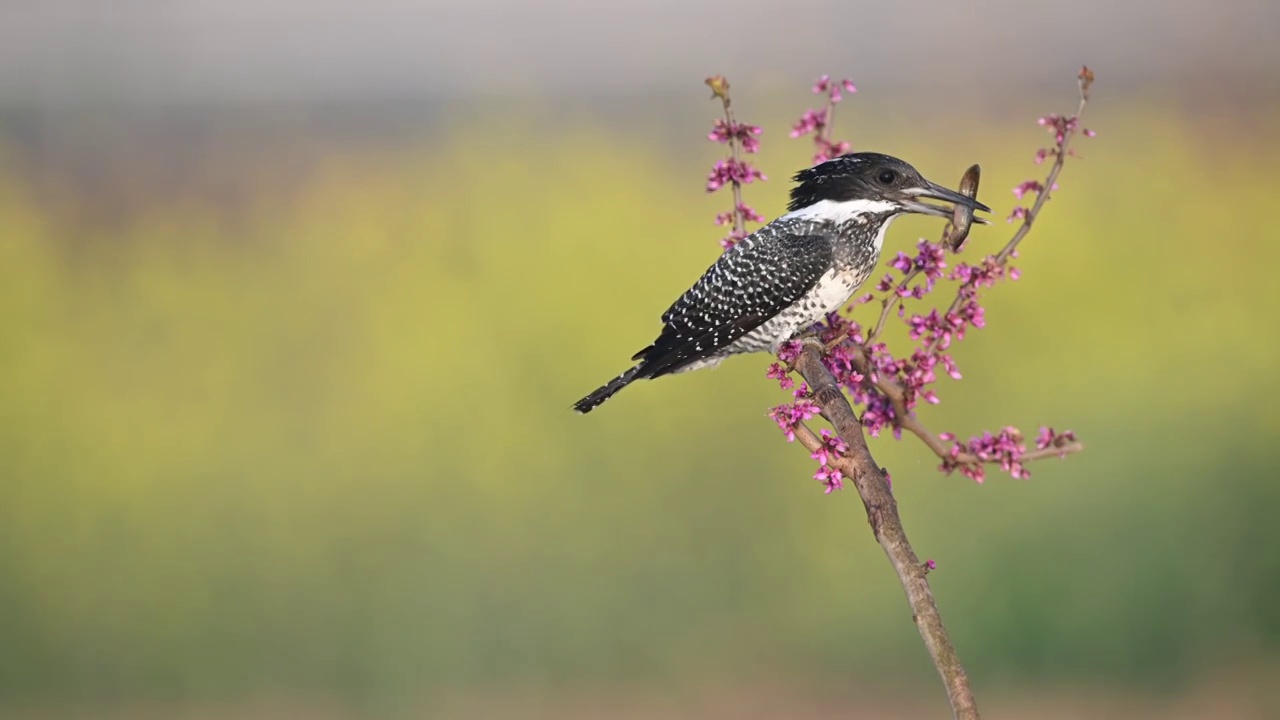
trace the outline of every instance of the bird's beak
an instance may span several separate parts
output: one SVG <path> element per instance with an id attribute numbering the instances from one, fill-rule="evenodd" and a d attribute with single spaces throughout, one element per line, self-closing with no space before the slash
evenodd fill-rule
<path id="1" fill-rule="evenodd" d="M 920 201 L 920 199 L 932 199 L 969 207 L 973 210 L 978 211 L 991 212 L 989 207 L 973 198 L 931 182 L 925 181 L 924 187 L 912 188 L 904 191 L 905 198 L 904 203 L 909 212 L 948 218 L 952 217 L 953 208 L 934 205 Z M 986 224 L 987 220 L 980 218 L 974 218 L 975 222 Z"/>

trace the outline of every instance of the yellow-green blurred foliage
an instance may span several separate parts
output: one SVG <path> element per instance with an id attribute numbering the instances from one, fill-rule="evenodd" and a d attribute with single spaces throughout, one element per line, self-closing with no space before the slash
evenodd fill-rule
<path id="1" fill-rule="evenodd" d="M 657 315 L 718 253 L 711 218 L 728 196 L 703 197 L 699 180 L 716 147 L 677 152 L 640 132 L 576 120 L 554 130 L 464 126 L 405 148 L 324 154 L 295 193 L 263 191 L 234 222 L 199 193 L 140 208 L 118 224 L 78 224 L 36 197 L 12 162 L 0 178 L 0 696 L 23 702 L 54 698 L 231 697 L 278 690 L 372 698 L 482 691 L 496 687 L 657 686 L 777 673 L 840 682 L 935 682 L 897 587 L 850 491 L 825 498 L 803 451 L 785 443 L 764 412 L 784 396 L 764 377 L 765 357 L 631 387 L 588 418 L 569 413 L 571 402 L 617 372 L 657 328 Z M 1276 477 L 1276 243 L 1277 145 L 1136 109 L 1092 118 L 1101 136 L 1085 142 L 1019 260 L 1024 279 L 989 292 L 988 324 L 957 351 L 966 380 L 942 385 L 943 405 L 923 411 L 929 426 L 966 435 L 1002 425 L 1071 427 L 1087 445 L 1086 454 L 1035 466 L 1028 482 L 994 473 L 984 486 L 941 474 L 919 443 L 876 440 L 919 552 L 938 561 L 935 592 L 980 688 L 1006 683 L 1150 683 L 1188 678 L 1234 662 L 1272 659 L 1280 645 L 1280 485 Z M 983 196 L 1003 218 L 1013 203 L 1006 189 L 1044 170 L 1029 163 L 1044 134 L 1030 122 L 956 128 L 934 118 L 931 130 L 862 124 L 854 138 L 906 157 L 936 181 L 951 182 L 975 159 L 985 167 Z M 784 139 L 782 116 L 767 128 L 763 167 L 772 179 L 747 194 L 768 215 L 781 210 L 788 172 L 805 164 L 806 146 Z M 939 230 L 929 219 L 903 219 L 890 234 L 890 252 Z M 974 231 L 968 253 L 994 249 L 1012 228 L 1001 222 Z"/>

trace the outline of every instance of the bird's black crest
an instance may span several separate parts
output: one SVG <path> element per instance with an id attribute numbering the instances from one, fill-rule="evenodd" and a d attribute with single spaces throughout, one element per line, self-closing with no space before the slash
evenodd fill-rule
<path id="1" fill-rule="evenodd" d="M 894 157 L 879 153 L 862 152 L 846 154 L 800 171 L 792 177 L 796 184 L 790 191 L 789 211 L 797 211 L 824 200 L 841 201 L 859 197 L 865 197 L 879 189 L 873 182 L 882 172 L 889 171 L 894 173 L 895 179 L 891 186 L 919 179 L 919 174 L 911 165 Z"/>

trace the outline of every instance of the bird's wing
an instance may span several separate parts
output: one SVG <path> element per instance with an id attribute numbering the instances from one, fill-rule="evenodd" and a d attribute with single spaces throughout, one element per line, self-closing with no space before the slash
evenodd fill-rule
<path id="1" fill-rule="evenodd" d="M 833 249 L 830 241 L 823 236 L 775 231 L 769 234 L 767 226 L 724 253 L 663 315 L 664 328 L 653 344 L 636 354 L 632 360 L 642 360 L 646 377 L 658 377 L 712 355 L 758 327 L 804 296 L 833 265 Z"/>

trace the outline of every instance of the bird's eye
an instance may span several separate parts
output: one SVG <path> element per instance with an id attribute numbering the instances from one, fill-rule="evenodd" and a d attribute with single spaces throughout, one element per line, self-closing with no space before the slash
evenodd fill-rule
<path id="1" fill-rule="evenodd" d="M 891 185 L 896 181 L 897 177 L 896 173 L 891 170 L 882 170 L 878 176 L 878 180 L 885 185 Z"/>

